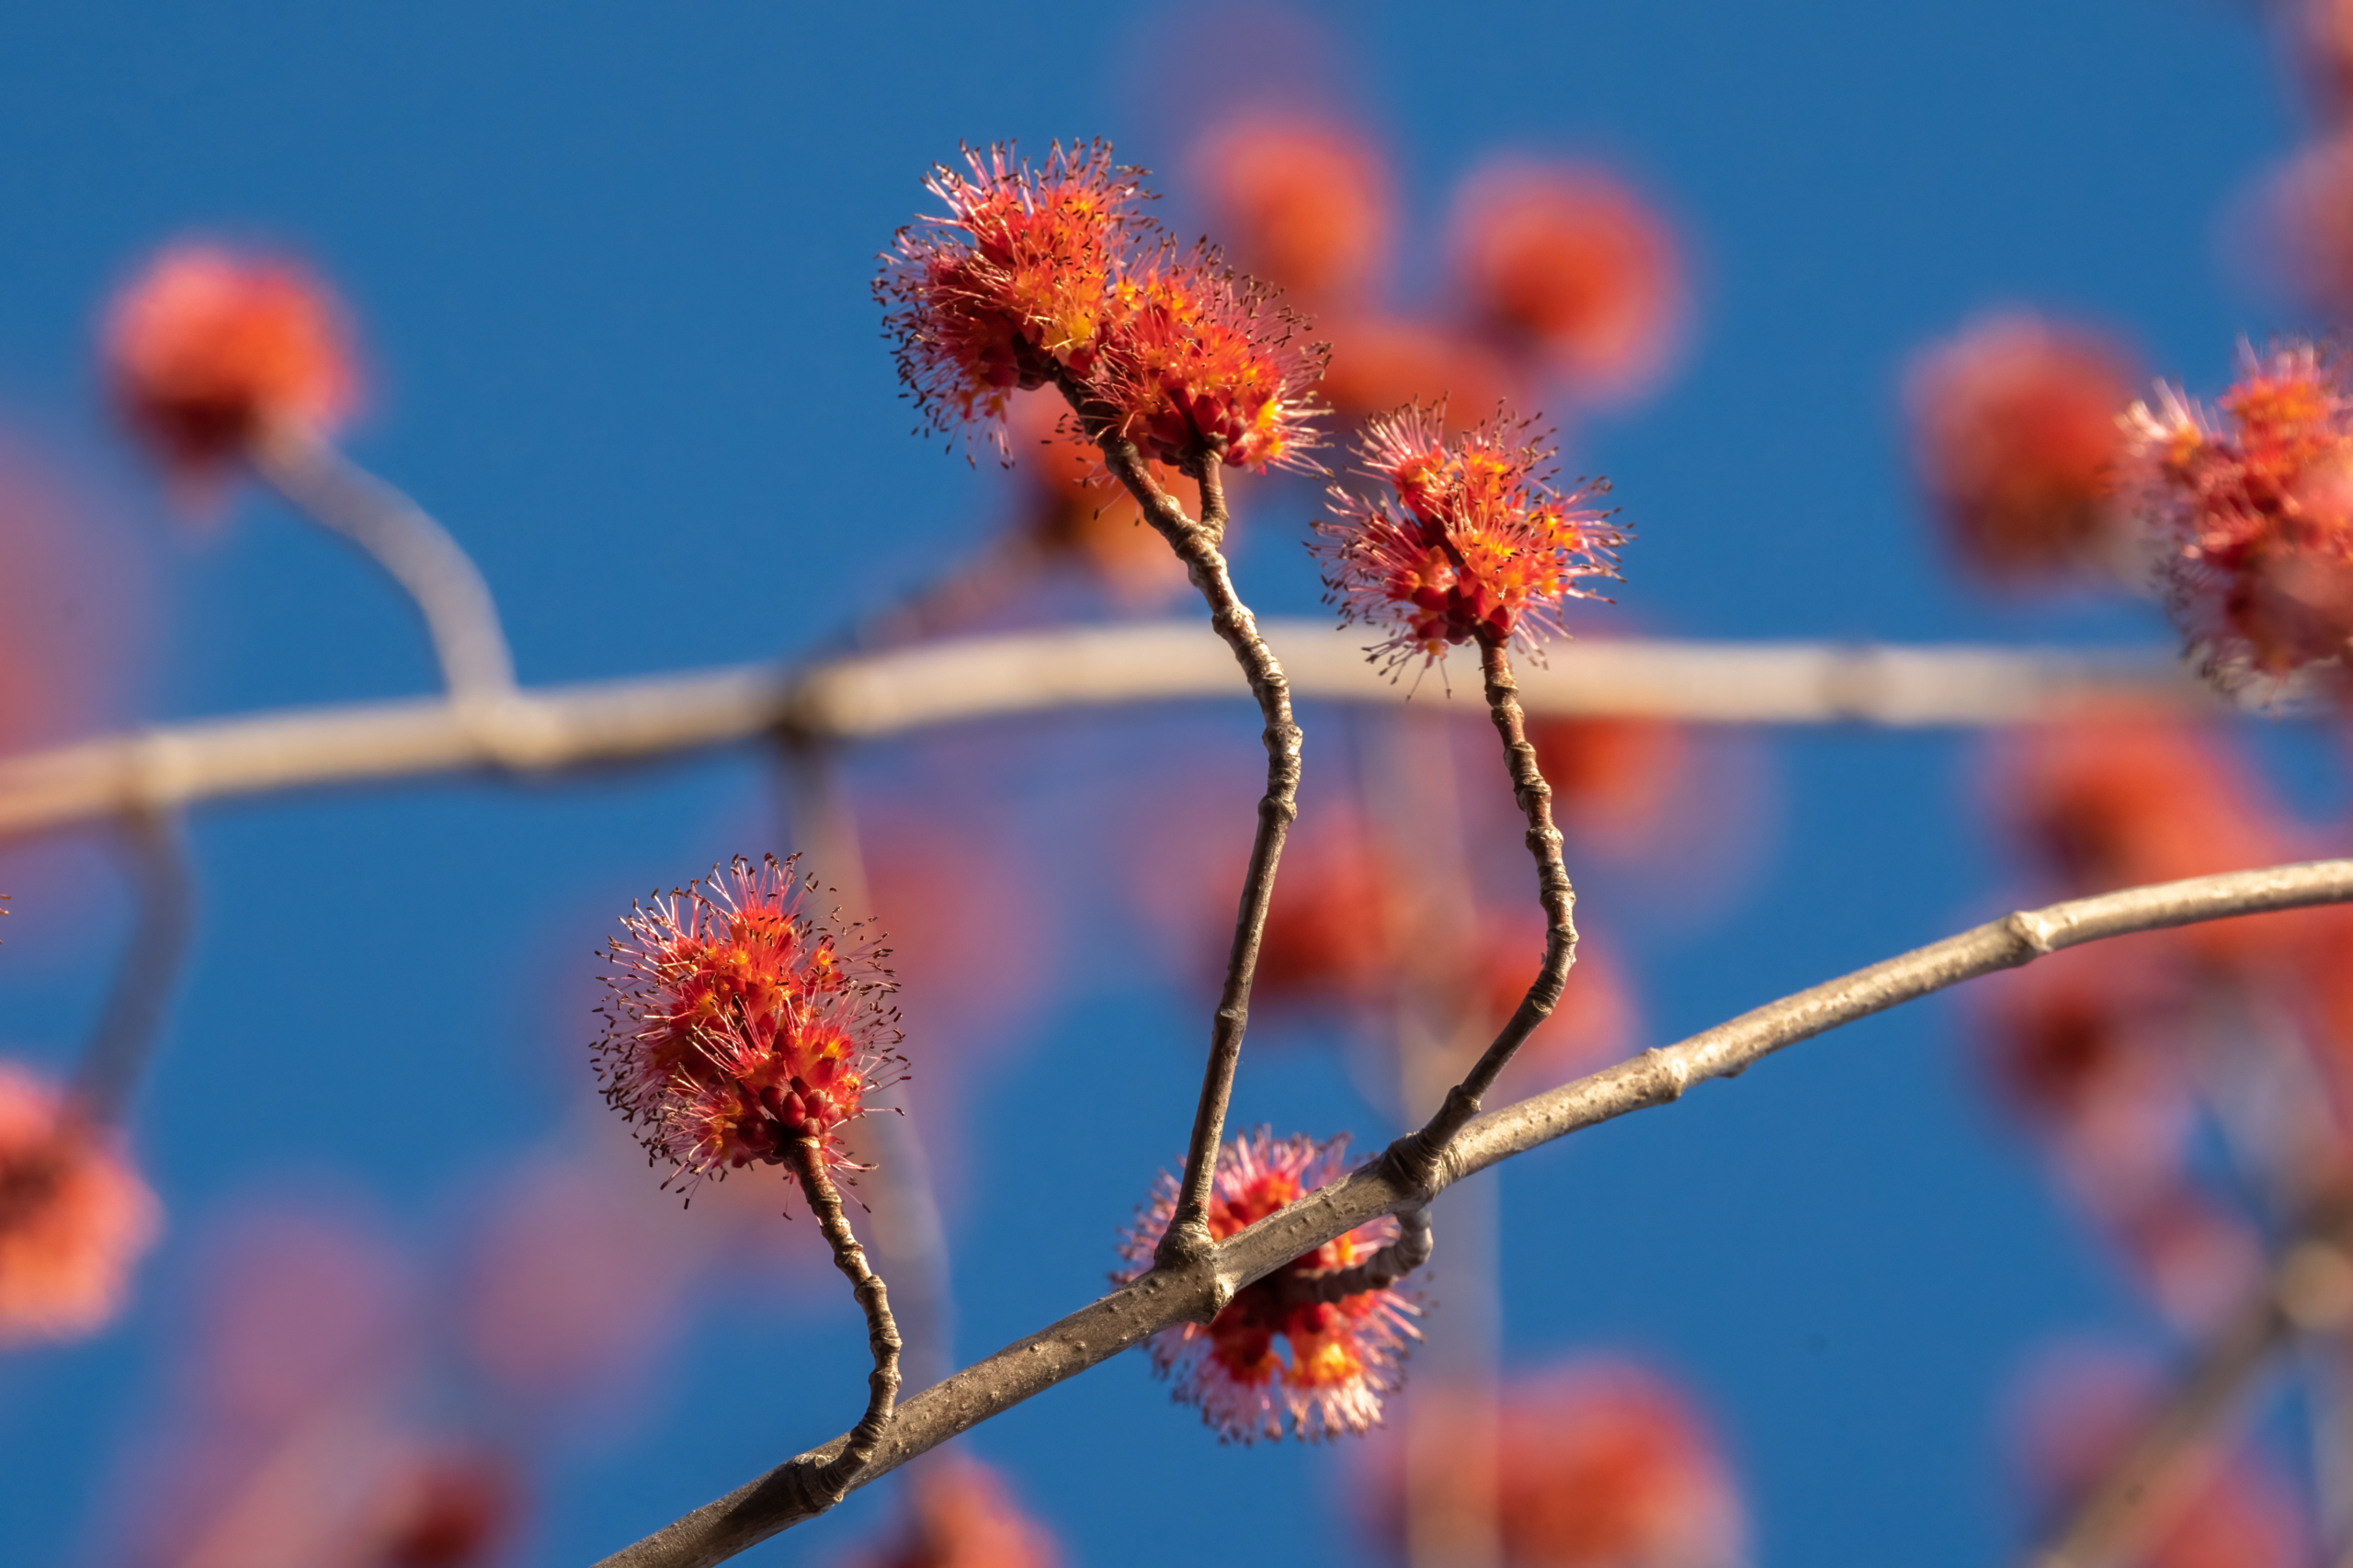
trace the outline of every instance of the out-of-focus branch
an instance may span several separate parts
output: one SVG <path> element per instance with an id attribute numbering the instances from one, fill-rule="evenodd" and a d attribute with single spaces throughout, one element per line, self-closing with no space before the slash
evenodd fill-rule
<path id="1" fill-rule="evenodd" d="M 767 665 L 517 692 L 464 710 L 444 699 L 392 700 L 200 721 L 0 759 L 0 837 L 97 819 L 287 790 L 491 770 L 537 775 L 669 756 L 747 740 L 779 730 L 854 743 L 950 723 L 1019 714 L 1235 696 L 1233 661 L 1191 627 L 1155 623 L 973 638 L 828 662 L 802 670 Z M 1873 649 L 1801 644 L 1626 642 L 1585 642 L 1552 651 L 1550 668 L 1521 672 L 1520 701 L 1532 716 L 1642 716 L 1699 723 L 1964 726 L 2062 721 L 2120 708 L 2209 716 L 2226 711 L 2167 655 L 1970 648 Z M 1260 629 L 1279 654 L 1294 696 L 1340 701 L 1444 704 L 1440 692 L 1390 683 L 1366 664 L 1357 636 L 1316 622 L 1267 620 Z"/>
<path id="2" fill-rule="evenodd" d="M 2046 1546 L 2028 1559 L 2030 1568 L 2112 1568 L 2139 1560 L 2179 1519 L 2221 1456 L 2222 1432 L 2264 1367 L 2301 1331 L 2338 1333 L 2353 1323 L 2353 1262 L 2344 1252 L 2345 1217 L 2340 1213 L 2288 1249 L 2257 1290 L 2234 1310 L 2200 1352 L 2177 1387 L 2080 1501 Z"/>
<path id="3" fill-rule="evenodd" d="M 255 471 L 293 506 L 363 551 L 405 591 L 424 617 L 445 686 L 453 698 L 492 697 L 515 687 L 512 660 L 491 593 L 477 566 L 445 528 L 407 496 L 304 431 L 283 425 L 266 428 L 248 444 L 247 456 Z"/>
<path id="4" fill-rule="evenodd" d="M 100 1013 L 74 1070 L 71 1095 L 81 1117 L 94 1125 L 119 1123 L 148 1064 L 186 961 L 195 922 L 195 892 L 178 821 L 142 813 L 127 818 L 120 825 L 120 841 L 132 875 L 133 926 Z"/>
<path id="5" fill-rule="evenodd" d="M 1427 1187 L 1406 1188 L 1386 1161 L 1375 1161 L 1221 1243 L 1207 1260 L 1178 1268 L 1162 1267 L 904 1402 L 861 1481 L 885 1472 L 1012 1406 L 1181 1322 L 1206 1322 L 1233 1293 L 1313 1249 L 1375 1218 L 1420 1207 L 1450 1182 L 1581 1129 L 1678 1098 L 1695 1082 L 1738 1074 L 1783 1047 L 1969 980 L 2089 941 L 2243 915 L 2353 901 L 2353 860 L 2329 860 L 2147 886 L 2018 913 L 1772 1003 L 1700 1034 L 1482 1117 L 1466 1127 L 1440 1159 Z M 608 1558 L 602 1568 L 706 1568 L 811 1517 L 793 1480 L 795 1460 Z M 822 1460 L 839 1451 L 842 1438 L 801 1457 Z"/>

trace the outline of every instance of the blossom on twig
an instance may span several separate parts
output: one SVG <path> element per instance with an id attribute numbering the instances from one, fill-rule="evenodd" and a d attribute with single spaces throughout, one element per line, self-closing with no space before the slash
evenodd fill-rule
<path id="1" fill-rule="evenodd" d="M 342 305 L 322 281 L 292 261 L 236 252 L 208 244 L 181 244 L 165 251 L 113 303 L 104 331 L 104 355 L 114 396 L 131 428 L 179 475 L 207 479 L 234 460 L 258 431 L 278 421 L 322 432 L 348 415 L 358 383 Z"/>
<path id="2" fill-rule="evenodd" d="M 885 330 L 899 340 L 898 365 L 917 406 L 942 431 L 962 424 L 1001 424 L 1012 391 L 1041 387 L 1062 371 L 1083 378 L 1094 369 L 1109 291 L 1127 262 L 1132 235 L 1144 222 L 1134 208 L 1148 198 L 1140 170 L 1115 165 L 1108 142 L 1053 147 L 1042 167 L 1033 169 L 1006 144 L 965 150 L 965 173 L 939 165 L 926 186 L 948 209 L 900 231 L 874 288 L 879 301 L 891 308 Z"/>
<path id="3" fill-rule="evenodd" d="M 132 1266 L 156 1237 L 161 1215 L 155 1199 L 105 1131 L 86 1124 L 65 1096 L 20 1068 L 0 1063 L 0 1346 L 82 1337 L 102 1327 L 121 1307 Z"/>
<path id="4" fill-rule="evenodd" d="M 1400 1233 L 1398 1221 L 1385 1215 L 1321 1245 L 1240 1291 L 1208 1326 L 1187 1323 L 1159 1333 L 1150 1342 L 1155 1371 L 1173 1380 L 1175 1398 L 1200 1408 L 1204 1421 L 1226 1441 L 1278 1440 L 1287 1432 L 1309 1441 L 1367 1431 L 1381 1422 L 1383 1396 L 1399 1387 L 1409 1339 L 1417 1338 L 1418 1299 L 1392 1286 L 1365 1289 L 1325 1302 L 1294 1288 L 1366 1263 Z M 1336 1179 L 1348 1168 L 1347 1134 L 1321 1142 L 1303 1135 L 1277 1140 L 1263 1127 L 1224 1144 L 1217 1162 L 1208 1218 L 1211 1236 L 1222 1241 Z M 1112 1276 L 1120 1284 L 1142 1277 L 1176 1210 L 1177 1179 L 1163 1171 L 1149 1206 L 1122 1235 L 1120 1250 L 1131 1267 Z"/>
<path id="5" fill-rule="evenodd" d="M 815 883 L 795 881 L 794 861 L 753 863 L 738 856 L 724 872 L 632 908 L 608 949 L 607 1028 L 597 1047 L 606 1098 L 633 1124 L 652 1157 L 668 1160 L 688 1186 L 753 1163 L 789 1164 L 795 1141 L 814 1133 L 833 1166 L 849 1168 L 838 1131 L 867 1109 L 866 1095 L 898 1080 L 896 1014 L 887 1001 L 894 987 L 873 932 L 822 922 L 801 910 L 801 898 Z"/>
<path id="6" fill-rule="evenodd" d="M 2315 665 L 2339 665 L 2353 635 L 2353 395 L 2340 355 L 2309 343 L 2289 342 L 2260 355 L 2243 345 L 2241 378 L 2210 412 L 2174 386 L 2160 384 L 2155 407 L 2136 402 L 2124 416 L 2130 445 L 2124 478 L 2136 510 L 2166 551 L 2163 571 L 2173 617 L 2211 674 L 2227 687 L 2284 677 Z"/>
<path id="7" fill-rule="evenodd" d="M 1247 468 L 1297 462 L 1312 440 L 1307 393 L 1322 372 L 1322 351 L 1299 342 L 1300 319 L 1275 303 L 1271 290 L 1238 277 L 1206 245 L 1179 256 L 1134 208 L 1146 198 L 1140 170 L 1113 165 L 1108 143 L 1053 149 L 1041 169 L 1020 161 L 1007 143 L 965 153 L 969 174 L 938 168 L 927 187 L 949 210 L 901 231 L 875 287 L 911 397 L 938 429 L 986 425 L 1002 450 L 1011 393 L 1055 382 L 1093 403 L 1119 433 L 1164 460 L 1182 465 L 1207 459 Z"/>
<path id="8" fill-rule="evenodd" d="M 1335 516 L 1315 524 L 1327 601 L 1340 607 L 1343 623 L 1388 624 L 1393 634 L 1372 650 L 1394 667 L 1418 653 L 1433 663 L 1452 644 L 1519 642 L 1533 649 L 1547 635 L 1563 634 L 1559 614 L 1568 598 L 1596 597 L 1584 582 L 1618 576 L 1614 553 L 1629 535 L 1605 513 L 1578 504 L 1608 490 L 1604 480 L 1561 492 L 1552 484 L 1553 445 L 1501 414 L 1464 436 L 1446 437 L 1443 408 L 1415 404 L 1370 423 L 1358 445 L 1358 472 L 1386 487 L 1388 494 L 1364 498 L 1337 484 L 1330 491 Z"/>

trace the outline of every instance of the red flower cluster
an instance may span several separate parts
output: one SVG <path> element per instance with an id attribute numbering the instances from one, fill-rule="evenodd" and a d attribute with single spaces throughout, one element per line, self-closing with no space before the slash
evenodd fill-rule
<path id="1" fill-rule="evenodd" d="M 1639 196 L 1607 172 L 1586 165 L 1537 165 L 1504 161 L 1470 180 L 1461 198 L 1455 226 L 1456 268 L 1475 306 L 1503 336 L 1525 340 L 1552 360 L 1559 371 L 1589 391 L 1611 395 L 1637 389 L 1654 379 L 1672 349 L 1686 296 L 1677 246 L 1664 222 Z"/>
<path id="2" fill-rule="evenodd" d="M 2171 386 L 2162 386 L 2156 408 L 2136 403 L 2127 415 L 2129 485 L 2147 523 L 2170 549 L 2165 573 L 2176 619 L 2211 670 L 2225 682 L 2289 676 L 2306 666 L 2340 661 L 2353 634 L 2353 393 L 2341 358 L 2310 344 L 2291 343 L 2261 356 L 2243 349 L 2241 377 L 2211 414 Z"/>
<path id="3" fill-rule="evenodd" d="M 1911 368 L 1905 385 L 1917 471 L 1962 560 L 1992 577 L 2011 580 L 2092 565 L 2112 541 L 2109 498 L 2125 440 L 2117 422 L 2135 379 L 2130 354 L 2100 336 L 2021 313 L 1985 319 L 1922 355 Z"/>
<path id="4" fill-rule="evenodd" d="M 131 1267 L 156 1237 L 160 1212 L 153 1194 L 106 1135 L 81 1123 L 63 1096 L 14 1066 L 0 1064 L 0 1346 L 85 1336 L 104 1325 L 121 1307 Z"/>
<path id="5" fill-rule="evenodd" d="M 1385 485 L 1390 494 L 1366 500 L 1337 485 L 1330 491 L 1336 516 L 1316 524 L 1328 602 L 1340 606 L 1344 623 L 1388 623 L 1394 633 L 1378 647 L 1393 667 L 1418 653 L 1433 663 L 1453 643 L 1520 642 L 1533 647 L 1542 635 L 1562 632 L 1558 616 L 1567 598 L 1593 597 L 1581 584 L 1587 578 L 1617 576 L 1614 551 L 1629 537 L 1603 513 L 1577 505 L 1608 488 L 1604 481 L 1563 494 L 1551 483 L 1553 447 L 1500 415 L 1463 437 L 1445 437 L 1443 410 L 1414 405 L 1371 423 L 1358 444 L 1359 472 Z"/>
<path id="6" fill-rule="evenodd" d="M 1744 1511 L 1732 1476 L 1706 1424 L 1681 1392 L 1658 1374 L 1629 1362 L 1594 1358 L 1529 1374 L 1515 1372 L 1494 1434 L 1493 1479 L 1459 1472 L 1433 1478 L 1449 1492 L 1493 1484 L 1492 1500 L 1462 1495 L 1467 1508 L 1492 1508 L 1504 1562 L 1517 1568 L 1733 1568 L 1745 1562 Z M 1406 1495 L 1404 1444 L 1391 1440 L 1369 1456 L 1376 1531 L 1393 1542 L 1406 1534 L 1396 1504 Z M 1437 1425 L 1437 1441 L 1415 1444 L 1419 1451 L 1443 1455 L 1474 1449 L 1468 1425 L 1487 1413 L 1442 1403 L 1426 1405 L 1419 1390 L 1409 1419 Z"/>
<path id="7" fill-rule="evenodd" d="M 881 1551 L 856 1553 L 849 1561 L 858 1568 L 1058 1568 L 1062 1555 L 1052 1535 L 1015 1503 L 1003 1478 L 994 1469 L 952 1450 L 923 1460 L 907 1484 L 908 1503 L 896 1539 Z"/>
<path id="8" fill-rule="evenodd" d="M 1319 301 L 1359 293 L 1379 267 L 1394 222 L 1389 170 L 1364 137 L 1346 126 L 1285 112 L 1225 119 L 1194 154 L 1211 207 L 1242 265 L 1302 298 Z"/>
<path id="9" fill-rule="evenodd" d="M 894 987 L 870 934 L 832 928 L 802 912 L 800 900 L 815 883 L 795 884 L 792 863 L 767 858 L 757 867 L 739 856 L 722 875 L 633 909 L 623 920 L 627 935 L 610 943 L 607 1032 L 597 1043 L 605 1096 L 633 1124 L 650 1154 L 668 1161 L 690 1183 L 754 1163 L 785 1163 L 792 1142 L 813 1133 L 824 1141 L 831 1163 L 847 1165 L 836 1137 L 842 1125 L 865 1112 L 865 1095 L 895 1080 L 896 1015 L 886 1000 Z"/>
<path id="10" fill-rule="evenodd" d="M 1418 1305 L 1413 1295 L 1392 1288 L 1361 1290 L 1330 1302 L 1290 1298 L 1285 1283 L 1325 1276 L 1362 1264 L 1398 1235 L 1397 1221 L 1385 1216 L 1349 1232 L 1240 1291 L 1208 1327 L 1188 1324 L 1162 1332 L 1150 1342 L 1155 1370 L 1174 1380 L 1176 1399 L 1197 1406 L 1222 1440 L 1249 1443 L 1290 1433 L 1310 1441 L 1368 1430 L 1380 1423 L 1384 1395 L 1396 1390 Z M 1347 1167 L 1346 1134 L 1321 1143 L 1303 1135 L 1276 1141 L 1264 1127 L 1224 1145 L 1214 1176 L 1208 1225 L 1222 1241 L 1340 1176 Z M 1127 1283 L 1150 1270 L 1154 1250 L 1176 1210 L 1177 1180 L 1164 1171 L 1148 1207 L 1121 1238 L 1121 1253 L 1131 1267 L 1112 1276 L 1115 1283 Z M 1275 1347 L 1279 1339 L 1289 1348 L 1288 1360 Z"/>
<path id="11" fill-rule="evenodd" d="M 1313 440 L 1306 392 L 1322 370 L 1322 352 L 1297 342 L 1300 322 L 1259 286 L 1239 278 L 1208 248 L 1178 256 L 1134 209 L 1145 197 L 1139 171 L 1112 165 L 1108 145 L 1055 149 L 1042 169 L 1032 169 L 1002 146 L 967 153 L 968 174 L 939 168 L 927 186 L 949 210 L 902 231 L 875 289 L 897 340 L 901 375 L 937 427 L 993 424 L 999 445 L 1011 392 L 1060 382 L 1113 414 L 1120 431 L 1162 460 L 1179 464 L 1203 454 L 1243 468 L 1297 462 Z"/>
<path id="12" fill-rule="evenodd" d="M 325 286 L 296 264 L 191 243 L 167 250 L 116 300 L 106 325 L 105 354 L 115 395 L 133 429 L 173 468 L 201 476 L 233 460 L 257 431 L 277 421 L 324 430 L 348 414 L 358 386 L 343 311 Z"/>

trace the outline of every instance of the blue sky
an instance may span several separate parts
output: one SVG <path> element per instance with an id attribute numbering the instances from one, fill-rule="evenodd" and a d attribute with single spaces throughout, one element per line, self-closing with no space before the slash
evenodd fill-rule
<path id="1" fill-rule="evenodd" d="M 2228 214 L 2301 130 L 2270 47 L 2238 8 L 2188 0 L 1927 7 L 1860 3 L 1308 6 L 1330 43 L 1315 59 L 1262 60 L 1314 31 L 1226 12 L 1071 5 L 639 7 L 595 4 L 144 6 L 19 5 L 0 25 L 0 423 L 81 494 L 123 565 L 99 603 L 137 609 L 144 653 L 122 717 L 165 718 L 415 692 L 432 674 L 405 608 L 343 549 L 256 499 L 194 540 L 103 416 L 90 342 L 107 292 L 157 244 L 191 229 L 292 244 L 339 283 L 361 322 L 376 392 L 351 449 L 437 509 L 497 589 L 524 679 L 558 682 L 813 650 L 967 551 L 1004 514 L 1005 480 L 912 435 L 866 285 L 925 168 L 965 141 L 1107 135 L 1133 161 L 1175 169 L 1190 129 L 1245 85 L 1307 81 L 1363 117 L 1398 161 L 1419 283 L 1454 179 L 1495 151 L 1604 157 L 1660 195 L 1692 245 L 1699 301 L 1689 356 L 1660 396 L 1576 430 L 1570 464 L 1610 474 L 1638 538 L 1621 601 L 1644 626 L 1692 636 L 2163 642 L 2145 608 L 1996 603 L 1952 576 L 1908 488 L 1895 389 L 1912 350 L 1989 306 L 2029 303 L 2115 326 L 2163 370 L 2211 391 L 2237 335 L 2293 323 L 2235 273 Z M 778 835 L 771 767 L 751 754 L 529 789 L 457 784 L 230 806 L 194 824 L 203 933 L 137 1133 L 173 1220 L 130 1320 L 95 1343 L 0 1363 L 0 1557 L 69 1562 L 97 1537 L 125 1444 L 153 1420 L 203 1240 L 240 1207 L 330 1188 L 421 1245 L 507 1153 L 561 1135 L 585 1076 L 586 953 L 626 898 Z M 1631 1346 L 1683 1374 L 1720 1415 L 1770 1563 L 1984 1562 L 2020 1528 L 2001 1449 L 2005 1392 L 2022 1358 L 2057 1335 L 2163 1341 L 1973 1087 L 1956 1008 L 1931 1004 L 1808 1046 L 1740 1082 L 1514 1165 L 1503 1179 L 1508 1354 Z M 1109 1238 L 1188 1120 L 1202 1009 L 1082 876 L 1058 884 L 1058 988 L 966 1082 L 958 1157 L 1019 1204 L 957 1213 L 961 1352 L 979 1355 L 1084 1301 L 1110 1262 Z M 1972 804 L 1966 738 L 1835 733 L 1769 740 L 1772 839 L 1732 893 L 1698 915 L 1627 872 L 1594 883 L 1587 919 L 1622 931 L 1659 1041 L 1983 915 L 2014 878 Z M 529 1562 L 585 1562 L 846 1424 L 855 1407 L 857 1324 L 829 1295 L 758 1286 L 704 1312 L 623 1422 L 558 1448 Z M 995 1422 L 977 1437 L 1085 1563 L 1185 1562 L 1241 1515 L 1290 1562 L 1354 1561 L 1331 1454 L 1220 1449 L 1131 1358 Z M 1247 813 L 1250 729 L 1242 709 L 882 748 L 855 766 L 860 789 L 938 801 L 982 754 L 1031 843 L 1141 756 L 1203 757 Z M 127 916 L 112 862 L 79 842 L 0 859 L 19 891 L 0 971 L 0 1037 L 59 1061 L 90 1017 Z M 1239 1119 L 1387 1133 L 1330 1054 L 1262 1051 L 1244 1069 Z M 1243 589 L 1262 613 L 1313 611 L 1294 495 L 1248 523 Z M 881 1490 L 750 1561 L 818 1562 L 890 1507 Z M 2315 812 L 2339 803 L 2321 746 L 2277 742 L 2285 785 Z M 1347 720 L 1310 711 L 1310 758 L 1343 756 Z M 1216 1506 L 1160 1512 L 1172 1487 Z"/>

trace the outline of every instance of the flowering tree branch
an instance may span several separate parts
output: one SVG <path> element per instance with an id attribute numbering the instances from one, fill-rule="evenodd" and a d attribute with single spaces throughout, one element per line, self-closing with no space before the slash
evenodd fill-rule
<path id="1" fill-rule="evenodd" d="M 468 713 L 443 698 L 379 701 L 174 724 L 0 759 L 0 837 L 134 812 L 323 786 L 379 782 L 491 769 L 535 775 L 678 756 L 779 731 L 855 742 L 993 716 L 1230 696 L 1233 667 L 1188 628 L 1152 624 L 982 636 L 796 668 L 755 664 L 692 674 L 524 690 Z M 1522 705 L 1534 716 L 1643 717 L 1697 723 L 1969 726 L 2056 722 L 2118 708 L 2200 715 L 2221 710 L 2170 656 L 1960 647 L 1896 649 L 1797 643 L 1706 643 L 1630 640 L 1582 642 L 1552 651 L 1549 667 L 1520 675 Z M 1400 704 L 1413 695 L 1366 666 L 1359 636 L 1303 621 L 1267 621 L 1260 630 L 1278 647 L 1293 694 L 1327 700 Z"/>
<path id="2" fill-rule="evenodd" d="M 1247 1019 L 1251 988 L 1282 849 L 1296 814 L 1303 736 L 1292 715 L 1289 678 L 1235 589 L 1220 545 L 1228 522 L 1220 453 L 1197 446 L 1187 466 L 1199 488 L 1202 516 L 1196 523 L 1157 482 L 1135 443 L 1123 433 L 1116 412 L 1065 370 L 1058 381 L 1084 432 L 1101 449 L 1108 469 L 1131 493 L 1151 526 L 1172 546 L 1211 610 L 1211 626 L 1240 665 L 1262 715 L 1268 771 L 1213 1024 L 1211 1047 L 1174 1214 L 1156 1254 L 1165 1264 L 1206 1256 L 1212 1244 L 1208 1221 L 1211 1185 Z"/>
<path id="3" fill-rule="evenodd" d="M 1208 1322 L 1233 1292 L 1374 1218 L 1417 1210 L 1451 1182 L 1574 1131 L 1678 1098 L 1695 1083 L 1738 1074 L 1784 1047 L 1984 974 L 2026 964 L 2065 948 L 2143 931 L 2280 910 L 2353 902 L 2353 858 L 2245 871 L 2141 887 L 2013 914 L 1772 1003 L 1686 1040 L 1475 1119 L 1441 1153 L 1426 1185 L 1408 1187 L 1388 1160 L 1376 1161 L 1224 1240 L 1204 1260 L 1154 1271 L 905 1401 L 858 1482 L 872 1479 L 1016 1404 L 1181 1322 Z M 847 1440 L 837 1439 L 709 1504 L 606 1560 L 600 1568 L 706 1568 L 813 1516 L 793 1477 L 796 1464 L 834 1459 Z"/>
<path id="4" fill-rule="evenodd" d="M 368 554 L 412 598 L 426 622 L 445 686 L 453 697 L 493 696 L 514 689 L 513 664 L 492 595 L 476 565 L 447 530 L 407 496 L 292 424 L 265 425 L 247 443 L 246 455 L 256 472 L 291 504 Z"/>

